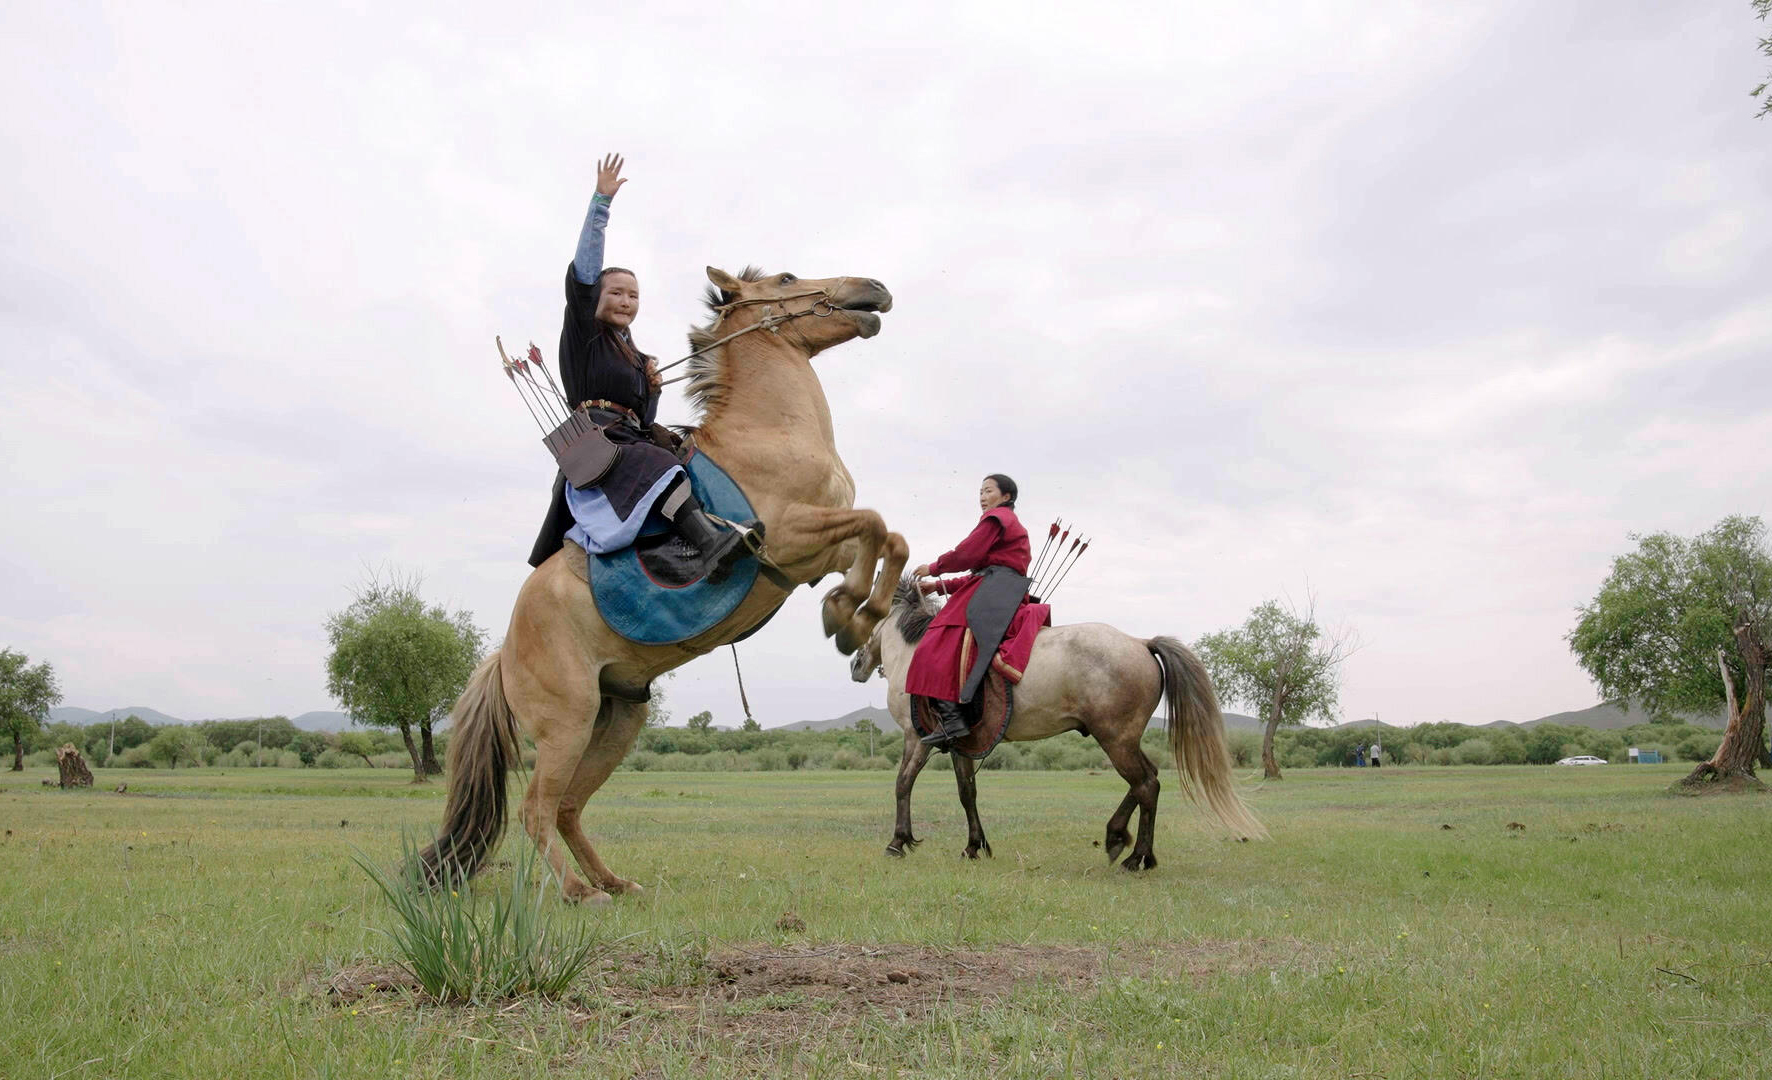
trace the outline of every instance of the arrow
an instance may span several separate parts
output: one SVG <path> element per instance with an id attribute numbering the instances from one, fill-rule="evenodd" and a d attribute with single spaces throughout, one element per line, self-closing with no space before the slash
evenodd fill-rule
<path id="1" fill-rule="evenodd" d="M 1061 536 L 1058 551 L 1053 560 L 1042 571 L 1042 576 L 1046 578 L 1053 577 L 1054 571 L 1065 564 L 1065 560 L 1075 553 L 1083 540 L 1080 534 L 1072 541 L 1069 550 L 1062 550 L 1064 537 L 1069 535 L 1070 529 L 1067 528 Z M 1045 590 L 1041 589 L 1039 593 L 1043 596 Z"/>
<path id="2" fill-rule="evenodd" d="M 1037 567 L 1044 558 L 1049 547 L 1059 531 L 1059 522 L 1056 518 L 1050 527 L 1045 541 L 1040 550 L 1039 556 L 1034 559 L 1032 565 Z M 1033 575 L 1030 570 L 1030 581 Z"/>
<path id="3" fill-rule="evenodd" d="M 1064 549 L 1064 545 L 1070 534 L 1071 526 L 1065 526 L 1063 532 L 1059 535 L 1056 545 L 1052 548 L 1051 558 L 1042 563 L 1035 577 L 1036 581 L 1050 570 L 1054 561 L 1060 556 Z"/>
<path id="4" fill-rule="evenodd" d="M 1055 592 L 1065 578 L 1087 550 L 1091 541 L 1086 540 L 1071 561 L 1069 565 L 1065 567 L 1046 595 L 1046 601 L 1050 601 L 1051 594 Z"/>

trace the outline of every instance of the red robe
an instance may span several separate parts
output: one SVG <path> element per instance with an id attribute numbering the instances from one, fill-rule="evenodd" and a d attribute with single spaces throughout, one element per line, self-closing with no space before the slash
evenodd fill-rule
<path id="1" fill-rule="evenodd" d="M 961 544 L 929 564 L 934 575 L 973 571 L 967 576 L 940 581 L 938 590 L 951 596 L 916 647 L 906 678 L 906 692 L 956 702 L 968 671 L 974 661 L 976 648 L 967 625 L 966 604 L 981 582 L 976 572 L 990 566 L 1003 566 L 1025 576 L 1032 558 L 1028 533 L 1010 508 L 999 507 L 985 513 L 971 534 Z M 993 662 L 993 667 L 1012 683 L 1019 682 L 1039 627 L 1050 624 L 1050 606 L 1024 603 L 1017 610 Z"/>

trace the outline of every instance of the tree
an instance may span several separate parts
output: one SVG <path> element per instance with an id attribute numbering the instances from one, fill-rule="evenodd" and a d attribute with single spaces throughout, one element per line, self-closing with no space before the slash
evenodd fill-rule
<path id="1" fill-rule="evenodd" d="M 711 711 L 704 710 L 691 716 L 686 723 L 690 731 L 701 733 L 706 733 L 711 729 L 712 721 Z"/>
<path id="2" fill-rule="evenodd" d="M 398 730 L 412 760 L 416 783 L 442 771 L 435 758 L 432 725 L 445 719 L 481 658 L 486 637 L 467 611 L 450 612 L 438 605 L 427 605 L 419 594 L 419 580 L 395 577 L 371 579 L 358 589 L 352 605 L 328 618 L 327 631 L 332 650 L 327 662 L 328 690 L 357 724 Z M 413 739 L 414 728 L 419 730 L 423 750 Z"/>
<path id="3" fill-rule="evenodd" d="M 281 716 L 207 721 L 196 726 L 210 744 L 219 750 L 230 750 L 242 741 L 249 740 L 267 749 L 277 750 L 287 747 L 298 731 L 288 718 Z"/>
<path id="4" fill-rule="evenodd" d="M 365 732 L 344 732 L 339 736 L 338 749 L 342 754 L 361 757 L 367 766 L 373 768 L 374 764 L 370 757 L 375 750 L 372 740 Z"/>
<path id="5" fill-rule="evenodd" d="M 1772 74 L 1751 92 L 1751 96 L 1761 99 L 1761 108 L 1755 117 L 1763 117 L 1772 112 L 1772 93 L 1767 92 L 1772 85 Z M 1772 0 L 1751 0 L 1751 5 L 1756 14 L 1756 18 L 1763 21 L 1772 15 Z M 1768 56 L 1772 56 L 1772 36 L 1759 39 L 1758 48 Z"/>
<path id="6" fill-rule="evenodd" d="M 880 731 L 878 725 L 870 718 L 864 716 L 857 719 L 852 726 L 854 731 L 867 737 L 868 741 L 868 757 L 873 757 L 875 753 L 875 740 Z"/>
<path id="7" fill-rule="evenodd" d="M 752 717 L 747 715 L 747 716 L 740 729 L 745 732 L 760 732 L 762 729 L 760 723 Z"/>
<path id="8" fill-rule="evenodd" d="M 49 710 L 63 699 L 53 667 L 46 661 L 31 666 L 27 655 L 9 648 L 0 650 L 0 733 L 9 734 L 13 741 L 14 760 L 11 771 L 23 771 L 24 739 L 39 729 L 47 719 Z"/>
<path id="9" fill-rule="evenodd" d="M 316 732 L 298 731 L 288 744 L 288 749 L 296 753 L 301 760 L 304 766 L 313 766 L 318 758 L 328 747 L 326 737 Z"/>
<path id="10" fill-rule="evenodd" d="M 1756 763 L 1765 756 L 1767 628 L 1772 619 L 1772 551 L 1768 551 L 1766 527 L 1758 517 L 1731 516 L 1690 541 L 1666 532 L 1633 537 L 1638 549 L 1617 558 L 1594 599 L 1580 609 L 1576 626 L 1567 637 L 1570 649 L 1606 697 L 1636 697 L 1652 715 L 1665 716 L 1681 710 L 1729 709 L 1728 725 L 1716 753 L 1680 782 L 1689 788 L 1731 778 L 1744 786 L 1760 786 L 1753 776 Z"/>
<path id="11" fill-rule="evenodd" d="M 666 727 L 672 714 L 666 704 L 663 683 L 676 676 L 674 670 L 662 675 L 651 684 L 645 727 Z"/>
<path id="12" fill-rule="evenodd" d="M 148 756 L 154 760 L 166 762 L 170 768 L 176 769 L 181 761 L 190 764 L 198 764 L 205 741 L 199 733 L 189 728 L 177 726 L 167 726 L 159 729 L 148 745 Z"/>
<path id="13" fill-rule="evenodd" d="M 1194 648 L 1207 668 L 1220 698 L 1226 702 L 1241 702 L 1266 719 L 1261 756 L 1266 778 L 1282 779 L 1273 748 L 1275 733 L 1281 724 L 1295 725 L 1314 715 L 1333 722 L 1338 700 L 1340 664 L 1354 651 L 1352 635 L 1344 630 L 1329 634 L 1316 622 L 1314 597 L 1302 614 L 1271 599 L 1254 609 L 1242 627 L 1204 635 Z"/>

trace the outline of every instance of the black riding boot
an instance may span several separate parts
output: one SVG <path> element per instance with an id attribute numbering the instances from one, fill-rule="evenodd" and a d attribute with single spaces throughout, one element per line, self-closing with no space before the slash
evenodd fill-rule
<path id="1" fill-rule="evenodd" d="M 698 576 L 704 573 L 709 581 L 718 582 L 727 576 L 732 566 L 747 551 L 741 531 L 719 527 L 706 513 L 686 482 L 677 484 L 660 502 L 660 511 L 681 538 L 699 551 Z M 760 524 L 754 523 L 750 527 L 760 529 Z"/>
<path id="2" fill-rule="evenodd" d="M 933 708 L 939 728 L 921 738 L 921 742 L 943 749 L 967 735 L 971 728 L 967 707 L 959 703 L 935 699 L 926 699 Z"/>

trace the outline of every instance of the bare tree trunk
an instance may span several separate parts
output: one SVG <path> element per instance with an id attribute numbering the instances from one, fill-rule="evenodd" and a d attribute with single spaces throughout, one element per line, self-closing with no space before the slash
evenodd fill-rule
<path id="1" fill-rule="evenodd" d="M 1691 790 L 1716 781 L 1734 781 L 1737 787 L 1763 787 L 1754 776 L 1755 769 L 1765 751 L 1766 649 L 1755 624 L 1744 619 L 1734 630 L 1738 651 L 1746 670 L 1745 695 L 1737 706 L 1734 685 L 1719 649 L 1719 659 L 1728 700 L 1729 719 L 1722 743 L 1711 759 L 1700 764 L 1679 784 Z"/>
<path id="2" fill-rule="evenodd" d="M 414 771 L 414 783 L 423 783 L 427 780 L 421 755 L 413 737 L 410 724 L 402 721 L 400 728 L 404 743 L 409 753 Z"/>
<path id="3" fill-rule="evenodd" d="M 1277 698 L 1271 709 L 1264 731 L 1262 750 L 1262 761 L 1265 779 L 1277 780 L 1283 779 L 1273 749 L 1275 736 L 1282 714 L 1282 704 Z"/>
<path id="4" fill-rule="evenodd" d="M 24 769 L 23 762 L 22 737 L 20 733 L 15 730 L 13 734 L 14 742 L 14 760 L 10 771 L 18 772 Z"/>
<path id="5" fill-rule="evenodd" d="M 92 787 L 94 778 L 79 750 L 73 744 L 64 744 L 56 753 L 61 788 L 65 789 L 73 787 Z"/>
<path id="6" fill-rule="evenodd" d="M 426 777 L 441 775 L 442 769 L 435 756 L 432 725 L 430 720 L 426 719 L 420 723 L 420 727 L 422 750 L 421 762 L 423 773 Z"/>

